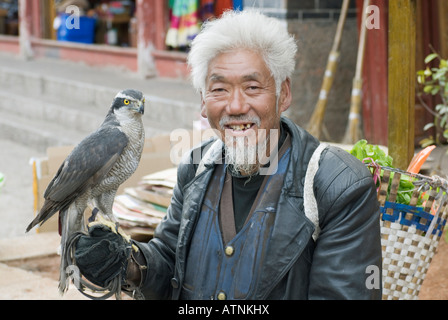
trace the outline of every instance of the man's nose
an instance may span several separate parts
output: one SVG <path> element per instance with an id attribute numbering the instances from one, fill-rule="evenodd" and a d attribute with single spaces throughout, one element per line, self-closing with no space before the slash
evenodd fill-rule
<path id="1" fill-rule="evenodd" d="M 249 111 L 249 105 L 246 100 L 244 96 L 244 93 L 239 90 L 234 90 L 231 95 L 229 99 L 229 103 L 228 104 L 227 109 L 228 114 L 232 115 L 236 115 L 245 114 Z"/>

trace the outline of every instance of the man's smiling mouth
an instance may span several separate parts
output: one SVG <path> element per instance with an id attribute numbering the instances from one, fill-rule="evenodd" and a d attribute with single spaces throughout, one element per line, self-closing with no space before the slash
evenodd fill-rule
<path id="1" fill-rule="evenodd" d="M 251 128 L 254 124 L 252 123 L 247 123 L 245 124 L 235 124 L 225 125 L 226 130 L 227 129 L 230 129 L 234 131 L 244 131 Z"/>

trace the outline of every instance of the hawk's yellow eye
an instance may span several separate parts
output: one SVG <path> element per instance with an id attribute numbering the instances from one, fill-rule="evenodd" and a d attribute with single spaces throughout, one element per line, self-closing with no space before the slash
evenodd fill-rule
<path id="1" fill-rule="evenodd" d="M 128 99 L 124 99 L 124 101 L 123 101 L 125 105 L 129 105 L 130 101 Z"/>

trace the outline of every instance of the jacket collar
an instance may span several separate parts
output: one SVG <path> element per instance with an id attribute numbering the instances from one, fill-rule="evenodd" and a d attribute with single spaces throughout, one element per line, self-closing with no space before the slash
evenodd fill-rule
<path id="1" fill-rule="evenodd" d="M 291 156 L 289 166 L 283 188 L 289 195 L 296 197 L 303 197 L 303 189 L 305 176 L 309 161 L 314 151 L 319 146 L 319 141 L 303 129 L 286 117 L 282 117 L 281 122 L 285 129 L 288 130 L 291 136 Z"/>
<path id="2" fill-rule="evenodd" d="M 290 133 L 292 141 L 291 160 L 289 170 L 293 177 L 304 177 L 305 171 L 310 158 L 315 149 L 319 145 L 319 141 L 289 119 L 285 117 L 281 117 L 281 125 Z M 214 168 L 214 165 L 223 162 L 223 142 L 219 138 L 213 141 L 200 162 L 196 172 L 196 177 L 207 168 Z M 302 194 L 303 184 L 302 178 L 299 185 L 296 180 L 292 180 L 287 184 L 284 185 L 294 194 Z M 304 163 L 306 166 L 291 166 L 291 163 L 297 164 L 298 163 Z"/>
<path id="3" fill-rule="evenodd" d="M 223 147 L 224 145 L 222 141 L 223 140 L 217 139 L 215 141 L 211 143 L 211 146 L 210 146 L 201 160 L 196 171 L 196 176 L 200 175 L 203 172 L 208 168 L 214 168 L 214 165 L 219 163 L 222 161 L 223 155 Z"/>

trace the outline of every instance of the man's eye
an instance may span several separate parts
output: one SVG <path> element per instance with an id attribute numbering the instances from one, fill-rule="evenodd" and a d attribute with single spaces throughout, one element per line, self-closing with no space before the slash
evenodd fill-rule
<path id="1" fill-rule="evenodd" d="M 246 90 L 249 93 L 255 93 L 259 92 L 261 88 L 258 86 L 248 86 Z"/>

